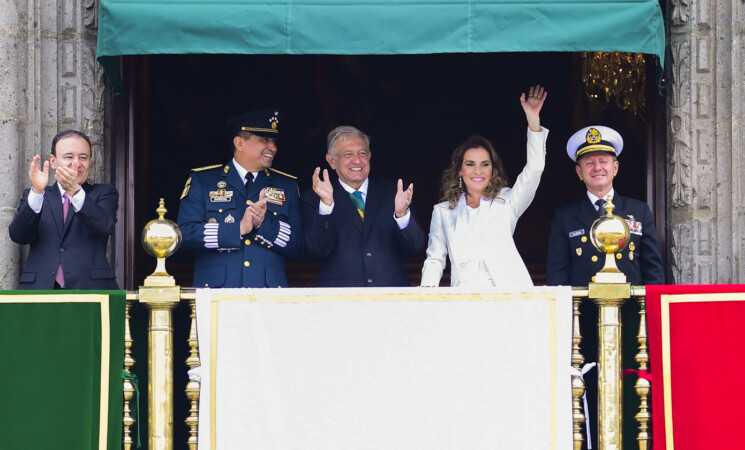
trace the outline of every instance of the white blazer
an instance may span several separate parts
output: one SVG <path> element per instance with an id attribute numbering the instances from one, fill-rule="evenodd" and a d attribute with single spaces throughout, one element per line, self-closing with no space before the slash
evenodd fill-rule
<path id="1" fill-rule="evenodd" d="M 533 200 L 545 165 L 546 141 L 549 131 L 542 127 L 541 132 L 533 132 L 528 129 L 527 150 L 527 163 L 512 188 L 504 187 L 498 197 L 492 200 L 482 199 L 479 208 L 477 220 L 469 224 L 466 218 L 468 213 L 465 196 L 461 197 L 454 209 L 450 209 L 447 200 L 434 206 L 426 258 L 423 266 L 421 286 L 438 286 L 446 263 L 445 257 L 449 255 L 451 266 L 451 286 L 461 286 L 465 273 L 459 273 L 459 266 L 472 267 L 463 263 L 470 261 L 483 261 L 496 287 L 503 288 L 524 288 L 533 286 L 529 273 L 514 243 L 513 235 L 517 221 Z M 475 255 L 472 245 L 465 245 L 466 238 L 470 241 L 476 238 L 480 244 Z"/>

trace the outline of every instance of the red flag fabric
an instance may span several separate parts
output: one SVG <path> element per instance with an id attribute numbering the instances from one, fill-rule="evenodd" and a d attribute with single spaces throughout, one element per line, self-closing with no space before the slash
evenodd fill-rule
<path id="1" fill-rule="evenodd" d="M 745 348 L 745 285 L 662 285 L 658 286 L 646 286 L 649 351 L 652 376 L 653 448 L 657 450 L 665 449 L 686 450 L 719 449 L 745 449 L 745 358 L 742 353 Z"/>

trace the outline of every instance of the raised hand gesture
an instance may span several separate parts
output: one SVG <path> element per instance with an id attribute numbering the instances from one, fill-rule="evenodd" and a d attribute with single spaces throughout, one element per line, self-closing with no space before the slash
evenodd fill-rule
<path id="1" fill-rule="evenodd" d="M 394 202 L 395 208 L 395 213 L 397 218 L 403 217 L 406 214 L 413 197 L 413 183 L 410 184 L 406 190 L 403 190 L 403 182 L 399 178 L 397 186 L 397 191 Z"/>
<path id="2" fill-rule="evenodd" d="M 521 93 L 520 102 L 525 113 L 529 128 L 535 132 L 539 132 L 541 128 L 540 125 L 540 111 L 548 94 L 543 87 L 538 85 L 529 88 L 527 99 L 525 93 Z"/>
<path id="3" fill-rule="evenodd" d="M 318 166 L 314 172 L 312 178 L 312 189 L 320 198 L 325 205 L 330 206 L 333 204 L 333 188 L 329 178 L 329 174 L 327 169 L 323 169 L 323 178 L 320 178 L 320 169 Z"/>
<path id="4" fill-rule="evenodd" d="M 45 188 L 47 187 L 49 179 L 49 168 L 50 164 L 49 161 L 45 161 L 42 166 L 42 170 L 39 169 L 40 155 L 35 155 L 32 160 L 29 170 L 29 176 L 31 183 L 31 189 L 37 194 L 43 194 Z"/>

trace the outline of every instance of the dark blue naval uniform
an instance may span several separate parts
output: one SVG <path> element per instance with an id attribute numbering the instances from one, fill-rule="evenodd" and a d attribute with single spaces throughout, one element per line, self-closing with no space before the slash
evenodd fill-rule
<path id="1" fill-rule="evenodd" d="M 553 217 L 548 245 L 547 276 L 549 285 L 587 286 L 595 274 L 601 270 L 605 262 L 605 254 L 598 251 L 590 241 L 590 228 L 598 216 L 598 212 L 585 194 L 581 199 L 558 209 Z M 656 230 L 652 214 L 647 204 L 641 201 L 621 196 L 615 193 L 613 199 L 615 207 L 613 213 L 625 219 L 631 231 L 629 245 L 616 255 L 616 264 L 632 285 L 664 284 L 664 274 Z M 581 350 L 586 362 L 597 361 L 598 347 L 598 309 L 592 302 L 586 301 L 580 305 L 580 328 L 582 336 Z M 633 359 L 638 350 L 637 336 L 639 328 L 639 304 L 633 300 L 622 306 L 623 336 L 623 360 L 628 368 L 633 366 Z M 597 376 L 585 376 L 585 383 L 589 405 L 597 405 Z M 633 419 L 633 408 L 624 408 L 624 434 L 636 425 Z M 592 439 L 597 447 L 597 408 L 590 407 L 590 419 L 592 424 Z M 624 399 L 635 395 L 633 383 L 626 382 L 624 386 Z"/>
<path id="2" fill-rule="evenodd" d="M 595 274 L 601 270 L 605 262 L 605 254 L 598 251 L 590 242 L 590 227 L 599 214 L 587 196 L 579 200 L 562 207 L 557 210 L 552 221 L 548 249 L 547 272 L 548 285 L 587 286 Z M 631 238 L 629 245 L 617 255 L 616 263 L 620 271 L 624 273 L 631 285 L 664 284 L 664 274 L 656 230 L 652 214 L 646 203 L 614 194 L 613 202 L 616 208 L 612 213 L 625 219 L 630 228 Z"/>
<path id="3" fill-rule="evenodd" d="M 177 221 L 183 236 L 182 248 L 193 251 L 195 256 L 194 287 L 286 287 L 285 258 L 300 258 L 303 253 L 303 236 L 297 182 L 293 177 L 271 169 L 259 172 L 247 198 L 243 181 L 238 174 L 232 162 L 225 165 L 212 166 L 193 170 L 182 195 Z M 271 199 L 267 204 L 267 212 L 261 226 L 244 236 L 240 236 L 240 222 L 248 205 L 252 202 L 258 202 L 261 189 Z"/>

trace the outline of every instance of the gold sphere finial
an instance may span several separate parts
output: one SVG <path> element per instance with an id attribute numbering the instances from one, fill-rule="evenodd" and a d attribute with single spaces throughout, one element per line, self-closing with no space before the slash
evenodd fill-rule
<path id="1" fill-rule="evenodd" d="M 166 272 L 165 265 L 165 259 L 175 253 L 181 244 L 182 238 L 180 229 L 176 223 L 164 217 L 167 210 L 164 205 L 164 199 L 161 197 L 157 211 L 159 218 L 148 222 L 143 229 L 141 237 L 143 246 L 147 253 L 157 258 L 157 263 L 155 271 L 145 280 L 145 285 L 175 285 L 173 278 Z"/>
<path id="2" fill-rule="evenodd" d="M 593 245 L 600 251 L 606 254 L 606 258 L 605 265 L 595 277 L 595 282 L 609 282 L 613 283 L 617 282 L 626 283 L 626 276 L 617 268 L 614 255 L 624 249 L 628 244 L 630 240 L 630 231 L 628 225 L 624 219 L 618 216 L 613 214 L 615 207 L 609 195 L 604 206 L 606 214 L 595 220 L 590 230 L 590 238 Z"/>

